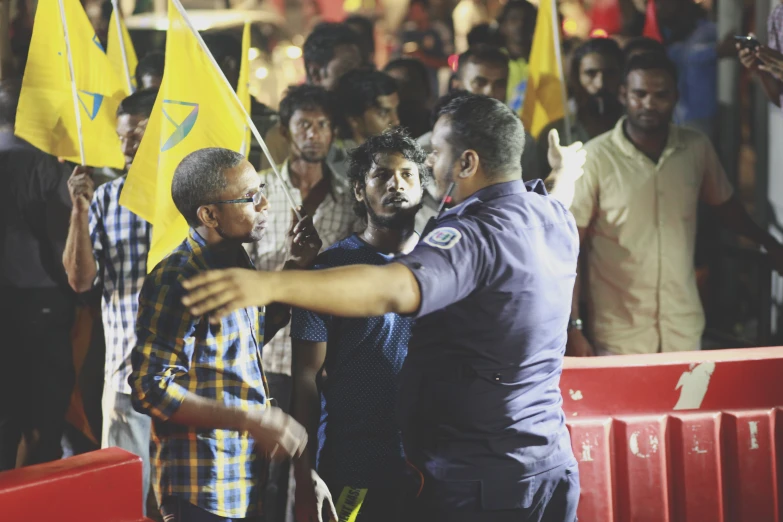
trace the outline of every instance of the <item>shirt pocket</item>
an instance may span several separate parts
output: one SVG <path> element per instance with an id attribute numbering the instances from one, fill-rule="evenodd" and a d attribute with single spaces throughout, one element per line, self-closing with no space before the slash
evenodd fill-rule
<path id="1" fill-rule="evenodd" d="M 599 223 L 600 227 L 597 232 L 610 238 L 620 238 L 622 232 L 634 224 L 634 217 L 639 213 L 643 213 L 647 216 L 655 215 L 654 201 L 655 187 L 655 180 L 649 175 L 648 170 L 645 166 L 640 164 L 632 175 L 628 173 L 613 172 L 605 177 L 601 184 L 599 194 Z"/>
<path id="2" fill-rule="evenodd" d="M 684 173 L 677 183 L 673 183 L 666 187 L 668 197 L 666 198 L 671 204 L 667 206 L 673 217 L 678 217 L 683 220 L 688 221 L 696 220 L 701 184 L 701 178 L 691 173 Z"/>

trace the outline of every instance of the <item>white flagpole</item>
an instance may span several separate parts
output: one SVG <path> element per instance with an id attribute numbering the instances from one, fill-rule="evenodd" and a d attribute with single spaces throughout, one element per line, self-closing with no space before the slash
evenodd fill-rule
<path id="1" fill-rule="evenodd" d="M 116 29 L 118 33 L 123 63 L 128 90 L 129 93 L 133 93 L 133 89 L 127 56 L 123 31 L 120 19 L 121 14 L 117 0 L 111 0 L 115 21 Z"/>
<path id="2" fill-rule="evenodd" d="M 70 73 L 72 95 L 74 107 L 81 164 L 82 166 L 86 165 L 81 119 L 74 69 L 69 37 L 67 22 L 63 2 L 63 0 L 58 0 L 59 8 L 63 27 L 66 46 L 66 52 Z"/>
<path id="3" fill-rule="evenodd" d="M 245 116 L 245 122 L 260 145 L 281 185 L 290 205 L 299 221 L 301 216 L 297 209 L 297 205 L 290 192 L 288 184 L 279 171 L 264 141 L 247 111 L 243 107 L 241 102 L 217 63 L 205 44 L 199 33 L 193 26 L 179 0 L 171 0 L 176 7 L 188 27 L 193 33 L 197 39 L 202 49 L 220 75 L 229 91 L 230 91 Z"/>
<path id="4" fill-rule="evenodd" d="M 563 67 L 560 37 L 560 29 L 558 17 L 558 11 L 557 0 L 551 0 L 552 6 L 552 19 L 555 51 L 557 64 L 559 70 L 561 74 L 561 94 L 564 111 L 565 135 L 565 141 L 568 146 L 572 143 L 570 116 L 568 108 L 568 102 L 566 80 L 565 72 Z"/>

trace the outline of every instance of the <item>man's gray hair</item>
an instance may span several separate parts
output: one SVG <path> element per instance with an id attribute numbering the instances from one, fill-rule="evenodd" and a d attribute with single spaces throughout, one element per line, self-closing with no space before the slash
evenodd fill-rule
<path id="1" fill-rule="evenodd" d="M 176 168 L 172 183 L 172 198 L 177 208 L 191 227 L 197 227 L 201 225 L 197 213 L 199 207 L 213 202 L 220 199 L 220 194 L 228 185 L 224 175 L 225 170 L 233 168 L 241 164 L 246 159 L 243 155 L 228 149 L 220 148 L 205 148 L 193 152 L 186 156 Z"/>

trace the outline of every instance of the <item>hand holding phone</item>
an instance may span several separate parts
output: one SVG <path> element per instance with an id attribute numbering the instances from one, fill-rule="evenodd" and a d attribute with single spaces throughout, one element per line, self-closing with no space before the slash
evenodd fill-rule
<path id="1" fill-rule="evenodd" d="M 756 37 L 752 33 L 747 35 L 738 35 L 733 37 L 738 53 L 739 60 L 744 67 L 751 71 L 758 71 L 759 61 L 757 57 L 758 51 L 762 47 Z"/>
<path id="2" fill-rule="evenodd" d="M 736 43 L 743 49 L 755 50 L 760 46 L 760 42 L 752 35 L 737 35 L 733 37 Z"/>

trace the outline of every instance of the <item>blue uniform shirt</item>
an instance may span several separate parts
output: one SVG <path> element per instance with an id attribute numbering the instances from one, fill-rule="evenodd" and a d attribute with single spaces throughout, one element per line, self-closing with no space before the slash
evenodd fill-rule
<path id="1" fill-rule="evenodd" d="M 322 418 L 319 433 L 318 472 L 330 487 L 392 487 L 405 469 L 400 431 L 394 416 L 398 374 L 406 355 L 412 319 L 390 314 L 379 317 L 352 319 L 321 315 L 294 308 L 292 318 L 291 338 L 328 344 L 325 364 L 327 376 L 323 384 Z M 318 257 L 315 268 L 320 269 L 357 264 L 386 265 L 393 257 L 381 253 L 354 235 L 335 244 Z"/>
<path id="2" fill-rule="evenodd" d="M 579 246 L 578 232 L 573 217 L 561 203 L 547 196 L 541 180 L 524 183 L 520 181 L 505 182 L 481 190 L 437 219 L 436 225 L 410 254 L 397 259 L 413 271 L 421 290 L 421 302 L 401 377 L 398 410 L 407 458 L 436 479 L 458 480 L 513 479 L 536 474 L 573 460 L 559 389 Z M 487 495 L 505 493 L 489 487 Z"/>

